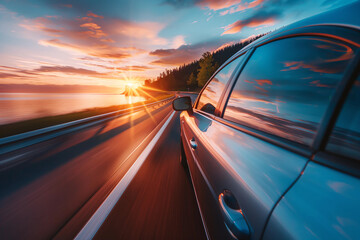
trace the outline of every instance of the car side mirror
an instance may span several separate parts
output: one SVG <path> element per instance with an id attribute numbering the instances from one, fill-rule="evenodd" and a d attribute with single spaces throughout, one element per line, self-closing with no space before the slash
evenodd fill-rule
<path id="1" fill-rule="evenodd" d="M 191 114 L 193 113 L 192 106 L 192 102 L 190 97 L 188 96 L 183 96 L 185 97 L 180 97 L 173 100 L 172 105 L 174 110 L 177 111 L 188 111 L 189 114 Z"/>

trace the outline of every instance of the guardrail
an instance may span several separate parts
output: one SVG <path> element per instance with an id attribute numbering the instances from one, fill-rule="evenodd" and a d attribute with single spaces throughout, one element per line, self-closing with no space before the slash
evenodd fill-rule
<path id="1" fill-rule="evenodd" d="M 63 131 L 77 127 L 81 126 L 86 127 L 105 121 L 109 120 L 126 115 L 126 114 L 136 112 L 141 110 L 145 108 L 152 107 L 160 104 L 164 104 L 175 98 L 174 96 L 159 101 L 134 107 L 111 112 L 90 117 L 69 122 L 40 129 L 35 130 L 11 136 L 2 138 L 0 138 L 0 154 L 2 154 L 35 144 L 36 143 L 43 141 L 62 135 L 58 132 L 68 133 L 73 131 Z M 6 146 L 15 144 L 21 142 L 23 143 L 16 147 L 8 147 Z M 35 138 L 39 138 L 38 141 L 30 141 Z M 2 149 L 3 147 L 7 147 L 7 149 Z M 50 134 L 52 136 L 46 136 Z M 75 129 L 79 130 L 80 128 Z"/>

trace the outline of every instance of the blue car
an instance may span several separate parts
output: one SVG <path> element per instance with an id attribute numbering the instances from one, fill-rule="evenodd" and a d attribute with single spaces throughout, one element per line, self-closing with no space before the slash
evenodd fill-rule
<path id="1" fill-rule="evenodd" d="M 360 1 L 350 5 L 300 21 L 264 36 L 241 50 L 224 63 L 207 82 L 194 103 L 187 96 L 173 100 L 173 109 L 184 112 L 180 114 L 181 127 L 181 162 L 189 170 L 207 236 L 211 239 L 360 239 L 360 51 Z"/>

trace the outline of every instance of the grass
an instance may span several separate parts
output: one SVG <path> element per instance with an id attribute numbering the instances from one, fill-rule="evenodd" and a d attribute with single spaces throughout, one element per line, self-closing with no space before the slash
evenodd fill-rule
<path id="1" fill-rule="evenodd" d="M 65 114 L 53 116 L 50 116 L 33 119 L 16 122 L 3 125 L 0 125 L 0 138 L 6 137 L 22 133 L 39 129 L 60 124 L 89 117 L 111 112 L 132 107 L 139 106 L 171 97 L 173 94 L 167 94 L 165 95 L 157 96 L 156 99 L 147 100 L 143 102 L 139 102 L 132 104 L 117 105 L 113 106 L 88 109 L 82 111 Z"/>

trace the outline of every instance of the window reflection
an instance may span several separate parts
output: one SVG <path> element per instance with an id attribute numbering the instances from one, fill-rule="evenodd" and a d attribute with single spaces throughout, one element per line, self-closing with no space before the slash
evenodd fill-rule
<path id="1" fill-rule="evenodd" d="M 260 47 L 256 50 L 241 74 L 232 93 L 225 111 L 224 118 L 233 121 L 291 140 L 308 145 L 312 143 L 317 128 L 337 85 L 341 79 L 347 64 L 354 55 L 353 49 L 342 43 L 325 39 L 315 38 L 296 37 L 277 41 Z"/>
<path id="2" fill-rule="evenodd" d="M 207 112 L 211 114 L 215 114 L 216 106 L 227 83 L 230 79 L 230 78 L 236 67 L 240 62 L 243 58 L 244 54 L 242 56 L 238 58 L 230 63 L 219 72 L 216 75 L 207 86 L 204 91 L 203 91 L 198 104 L 197 109 L 199 109 L 205 112 Z"/>
<path id="3" fill-rule="evenodd" d="M 355 82 L 352 88 L 344 105 L 337 121 L 334 129 L 330 137 L 326 150 L 338 154 L 348 157 L 360 160 L 360 75 Z"/>

